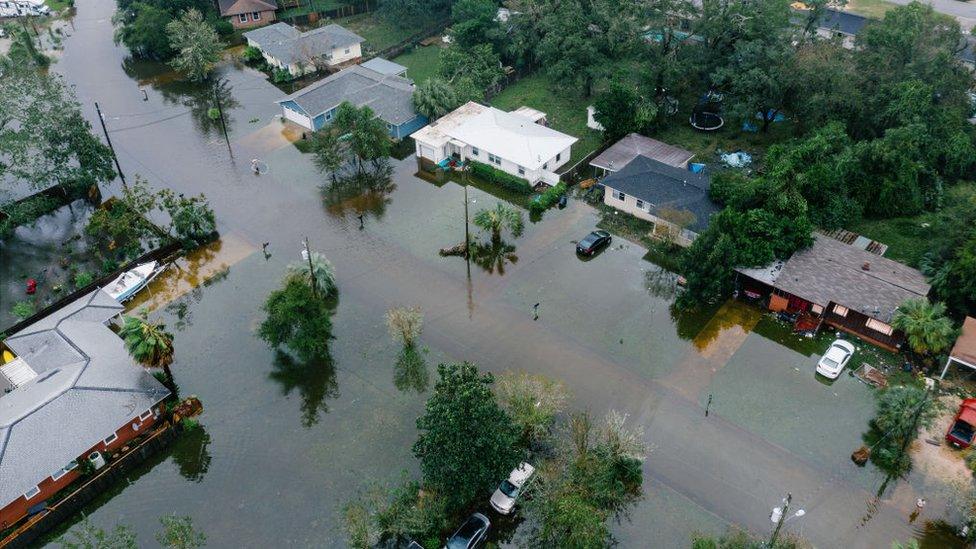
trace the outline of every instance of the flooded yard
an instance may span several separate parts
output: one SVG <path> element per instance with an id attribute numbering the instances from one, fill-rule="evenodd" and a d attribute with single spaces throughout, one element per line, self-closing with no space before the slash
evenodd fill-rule
<path id="1" fill-rule="evenodd" d="M 222 135 L 208 130 L 197 118 L 207 99 L 149 66 L 136 71 L 111 39 L 112 0 L 80 0 L 75 33 L 56 69 L 76 85 L 83 105 L 96 99 L 112 106 L 105 114 L 124 169 L 182 193 L 206 193 L 216 213 L 223 241 L 188 258 L 142 300 L 175 334 L 174 376 L 184 395 L 198 395 L 205 407 L 200 429 L 85 511 L 98 526 L 127 523 L 148 540 L 162 513 L 188 513 L 214 546 L 345 546 L 336 514 L 369 479 L 388 480 L 419 472 L 411 451 L 427 391 L 406 390 L 394 366 L 399 347 L 389 339 L 382 315 L 393 305 L 421 306 L 427 315 L 421 344 L 428 349 L 430 376 L 439 361 L 468 360 L 489 371 L 524 370 L 563 380 L 574 395 L 569 406 L 601 416 L 616 408 L 644 427 L 650 453 L 645 464 L 645 498 L 613 529 L 622 547 L 686 547 L 693 531 L 720 531 L 732 523 L 766 533 L 770 509 L 789 491 L 809 513 L 786 527 L 822 547 L 883 547 L 918 534 L 907 521 L 917 486 L 914 477 L 883 497 L 867 522 L 860 520 L 877 487 L 874 466 L 859 469 L 848 460 L 874 410 L 872 391 L 846 375 L 829 385 L 814 378 L 814 366 L 830 337 L 801 341 L 764 313 L 738 302 L 693 315 L 673 312 L 673 276 L 644 257 L 648 251 L 621 238 L 590 261 L 575 256 L 573 243 L 595 227 L 600 214 L 579 200 L 548 212 L 505 250 L 478 264 L 437 252 L 464 240 L 464 186 L 453 180 L 438 185 L 417 177 L 414 157 L 392 161 L 390 179 L 335 188 L 287 138 L 273 139 L 279 92 L 258 72 L 227 62 L 219 72 L 235 102 L 229 131 L 234 157 L 229 155 Z M 286 264 L 297 259 L 304 236 L 336 266 L 339 290 L 329 360 L 301 365 L 271 350 L 255 336 L 265 296 L 278 286 Z M 505 199 L 503 194 L 470 185 L 467 196 L 470 213 Z M 252 157 L 268 163 L 269 171 L 257 177 L 248 170 Z"/>

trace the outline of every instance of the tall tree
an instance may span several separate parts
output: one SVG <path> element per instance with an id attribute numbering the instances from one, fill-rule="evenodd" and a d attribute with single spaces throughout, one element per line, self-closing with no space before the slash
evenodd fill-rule
<path id="1" fill-rule="evenodd" d="M 908 300 L 899 306 L 892 319 L 892 327 L 904 332 L 910 346 L 914 352 L 925 355 L 932 354 L 938 354 L 949 348 L 954 341 L 956 332 L 950 319 L 945 316 L 946 308 L 944 304 L 938 302 L 932 303 L 925 298 Z"/>
<path id="2" fill-rule="evenodd" d="M 195 9 L 190 9 L 184 13 L 177 19 L 168 23 L 165 28 L 171 46 L 176 53 L 175 57 L 171 62 L 173 68 L 184 73 L 190 80 L 197 81 L 205 80 L 212 71 L 222 55 L 223 47 L 219 37 L 213 27 L 205 21 L 202 14 Z"/>
<path id="3" fill-rule="evenodd" d="M 338 108 L 332 124 L 335 129 L 349 145 L 356 158 L 360 174 L 363 170 L 363 161 L 368 160 L 376 161 L 387 156 L 391 147 L 391 143 L 386 125 L 368 106 L 356 107 L 348 102 L 343 102 Z"/>
<path id="4" fill-rule="evenodd" d="M 160 368 L 164 374 L 164 383 L 173 395 L 177 395 L 177 389 L 170 366 L 174 358 L 173 335 L 165 330 L 165 325 L 159 322 L 149 321 L 144 310 L 140 317 L 124 316 L 122 325 L 119 334 L 124 340 L 126 348 L 135 360 L 149 368 Z"/>
<path id="5" fill-rule="evenodd" d="M 136 2 L 126 7 L 120 7 L 113 17 L 113 22 L 116 27 L 114 35 L 114 39 L 117 44 L 121 43 L 128 48 L 134 56 L 161 60 L 173 57 L 174 51 L 166 32 L 167 26 L 174 20 L 174 16 L 169 10 L 159 6 L 144 2 Z"/>
<path id="6" fill-rule="evenodd" d="M 658 108 L 655 103 L 640 95 L 639 89 L 632 85 L 613 79 L 608 90 L 598 95 L 594 103 L 595 111 L 594 118 L 603 126 L 605 139 L 610 142 L 615 142 L 629 133 L 645 131 L 657 114 Z"/>
<path id="7" fill-rule="evenodd" d="M 314 156 L 313 161 L 317 169 L 321 172 L 329 172 L 333 185 L 337 184 L 337 172 L 346 162 L 346 151 L 338 133 L 329 128 L 313 133 L 312 140 L 312 149 Z"/>
<path id="8" fill-rule="evenodd" d="M 508 415 L 499 407 L 490 388 L 494 380 L 492 374 L 481 374 L 474 365 L 467 363 L 438 365 L 439 379 L 435 385 L 433 395 L 428 399 L 425 412 L 417 421 L 419 436 L 412 449 L 420 462 L 425 486 L 433 489 L 447 504 L 449 509 L 458 510 L 487 492 L 517 464 L 519 457 L 517 443 L 519 434 Z"/>
<path id="9" fill-rule="evenodd" d="M 552 10 L 541 22 L 543 35 L 538 45 L 537 54 L 539 60 L 552 81 L 574 88 L 586 97 L 592 96 L 596 80 L 606 74 L 608 59 L 594 36 L 595 30 L 587 19 L 585 7 L 580 0 L 557 0 L 553 2 Z"/>
<path id="10" fill-rule="evenodd" d="M 494 44 L 501 39 L 501 29 L 495 19 L 498 7 L 497 3 L 492 0 L 457 0 L 452 7 L 452 27 L 451 36 L 454 43 L 465 49 L 483 44 Z"/>
<path id="11" fill-rule="evenodd" d="M 480 44 L 467 48 L 462 48 L 455 45 L 442 50 L 439 62 L 439 75 L 449 82 L 454 88 L 460 103 L 470 99 L 480 100 L 484 98 L 485 92 L 499 84 L 504 77 L 500 58 L 490 44 Z M 474 95 L 470 89 L 473 85 Z"/>
<path id="12" fill-rule="evenodd" d="M 272 292 L 262 307 L 267 316 L 260 326 L 258 332 L 259 336 L 274 348 L 286 346 L 294 352 L 302 362 L 313 363 L 328 355 L 328 347 L 331 336 L 331 310 L 323 296 L 312 291 L 307 281 L 295 276 L 286 276 L 283 282 L 283 287 Z"/>
<path id="13" fill-rule="evenodd" d="M 447 81 L 439 77 L 434 77 L 426 80 L 418 85 L 412 97 L 413 104 L 418 112 L 433 121 L 455 109 L 461 104 L 457 92 Z"/>
<path id="14" fill-rule="evenodd" d="M 716 84 L 728 92 L 727 110 L 735 120 L 751 123 L 758 117 L 761 121 L 761 131 L 766 132 L 771 124 L 785 109 L 790 108 L 795 100 L 794 76 L 795 52 L 786 35 L 781 33 L 776 41 L 765 40 L 737 41 L 729 64 L 716 70 L 712 77 Z"/>

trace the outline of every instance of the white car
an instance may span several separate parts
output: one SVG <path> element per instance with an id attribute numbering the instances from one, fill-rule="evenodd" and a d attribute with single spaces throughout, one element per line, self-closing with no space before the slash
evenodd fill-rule
<path id="1" fill-rule="evenodd" d="M 854 354 L 855 348 L 850 342 L 840 339 L 836 339 L 830 346 L 821 358 L 817 365 L 816 372 L 829 379 L 836 379 Z"/>
<path id="2" fill-rule="evenodd" d="M 526 485 L 535 470 L 530 464 L 523 462 L 515 469 L 510 473 L 509 478 L 503 481 L 493 494 L 490 500 L 491 506 L 498 512 L 504 515 L 510 514 L 513 509 L 521 491 Z"/>

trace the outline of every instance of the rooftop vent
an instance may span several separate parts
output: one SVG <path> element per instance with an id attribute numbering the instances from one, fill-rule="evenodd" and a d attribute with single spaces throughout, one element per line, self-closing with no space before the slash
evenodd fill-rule
<path id="1" fill-rule="evenodd" d="M 870 271 L 870 264 L 869 262 L 865 262 L 862 266 L 862 270 L 866 271 Z"/>

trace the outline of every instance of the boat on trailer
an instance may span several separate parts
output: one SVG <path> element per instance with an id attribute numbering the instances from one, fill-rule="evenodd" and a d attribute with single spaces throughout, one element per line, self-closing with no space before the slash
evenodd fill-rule
<path id="1" fill-rule="evenodd" d="M 106 285 L 103 290 L 119 302 L 122 303 L 130 299 L 139 291 L 144 287 L 164 269 L 157 261 L 151 261 L 136 266 L 120 275 L 115 279 Z"/>

